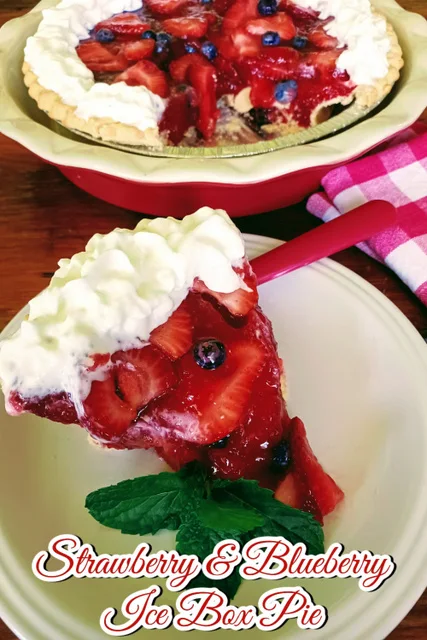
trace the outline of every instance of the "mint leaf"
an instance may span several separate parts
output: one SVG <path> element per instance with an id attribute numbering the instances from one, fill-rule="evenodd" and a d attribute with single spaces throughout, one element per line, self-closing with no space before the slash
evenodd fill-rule
<path id="1" fill-rule="evenodd" d="M 229 538 L 240 540 L 229 532 L 225 531 L 221 532 L 204 526 L 200 520 L 194 515 L 192 519 L 180 526 L 176 538 L 176 550 L 181 554 L 196 554 L 202 562 L 213 551 L 217 543 Z M 237 592 L 242 580 L 237 566 L 230 576 L 222 580 L 214 580 L 210 579 L 201 572 L 189 584 L 187 588 L 206 587 L 220 589 L 231 600 Z"/>
<path id="2" fill-rule="evenodd" d="M 119 529 L 124 533 L 141 535 L 148 534 L 153 534 L 162 529 L 176 530 L 185 518 L 186 514 L 198 508 L 205 494 L 206 476 L 206 470 L 197 463 L 191 463 L 178 472 L 165 472 L 124 481 L 112 486 L 100 489 L 91 493 L 87 496 L 85 505 L 89 512 L 97 521 L 106 526 Z"/>
<path id="3" fill-rule="evenodd" d="M 204 500 L 201 504 L 198 513 L 198 517 L 203 525 L 208 528 L 218 531 L 228 531 L 231 538 L 240 533 L 248 532 L 264 524 L 265 520 L 261 513 L 247 505 L 238 502 L 234 499 L 230 500 L 220 492 L 215 495 L 215 499 Z"/>
<path id="4" fill-rule="evenodd" d="M 308 553 L 317 554 L 324 552 L 324 536 L 322 527 L 311 514 L 290 507 L 274 499 L 273 493 L 270 489 L 261 488 L 256 481 L 241 479 L 233 482 L 225 480 L 215 480 L 213 484 L 212 499 L 234 501 L 236 505 L 256 510 L 264 517 L 265 523 L 251 531 L 250 536 L 246 536 L 245 541 L 259 536 L 282 536 L 293 544 L 300 542 L 305 543 Z"/>

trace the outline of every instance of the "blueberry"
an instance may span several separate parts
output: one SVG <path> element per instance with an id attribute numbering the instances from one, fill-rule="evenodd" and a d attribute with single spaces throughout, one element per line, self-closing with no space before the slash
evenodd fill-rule
<path id="1" fill-rule="evenodd" d="M 250 110 L 248 115 L 251 122 L 257 127 L 261 127 L 267 124 L 270 124 L 270 120 L 268 114 L 266 110 L 262 108 L 254 108 Z"/>
<path id="2" fill-rule="evenodd" d="M 215 442 L 210 445 L 210 448 L 215 449 L 222 449 L 226 447 L 228 443 L 230 436 L 227 436 Z"/>
<path id="3" fill-rule="evenodd" d="M 200 0 L 203 5 L 211 4 L 212 0 Z"/>
<path id="4" fill-rule="evenodd" d="M 213 370 L 223 364 L 226 358 L 226 353 L 225 346 L 220 341 L 213 339 L 207 339 L 197 343 L 194 347 L 193 352 L 196 363 L 203 369 Z"/>
<path id="5" fill-rule="evenodd" d="M 184 44 L 186 52 L 192 54 L 197 52 L 197 48 L 193 45 L 189 44 Z"/>
<path id="6" fill-rule="evenodd" d="M 299 49 L 303 49 L 307 44 L 308 40 L 309 39 L 303 36 L 297 36 L 292 40 L 292 44 L 295 48 Z"/>
<path id="7" fill-rule="evenodd" d="M 275 96 L 276 100 L 282 103 L 286 104 L 292 102 L 297 97 L 298 91 L 298 83 L 294 80 L 290 80 L 278 83 L 275 88 Z"/>
<path id="8" fill-rule="evenodd" d="M 162 45 L 165 45 L 169 44 L 171 40 L 171 36 L 168 34 L 164 32 L 160 32 L 162 33 L 157 34 L 157 42 Z"/>
<path id="9" fill-rule="evenodd" d="M 100 29 L 96 34 L 96 40 L 101 43 L 109 43 L 115 40 L 115 36 L 113 32 L 111 30 L 107 29 Z"/>
<path id="10" fill-rule="evenodd" d="M 146 30 L 141 36 L 142 39 L 151 39 L 156 40 L 157 38 L 157 36 L 155 32 L 151 30 Z"/>
<path id="11" fill-rule="evenodd" d="M 265 16 L 270 16 L 276 14 L 278 9 L 278 4 L 277 0 L 259 0 L 257 7 L 260 15 Z"/>
<path id="12" fill-rule="evenodd" d="M 277 445 L 272 449 L 271 470 L 274 472 L 284 472 L 288 470 L 290 466 L 291 462 L 291 457 L 289 443 L 284 440 Z"/>
<path id="13" fill-rule="evenodd" d="M 201 51 L 205 56 L 208 60 L 212 60 L 216 58 L 218 54 L 218 51 L 215 45 L 211 42 L 208 41 L 203 43 L 201 47 Z"/>
<path id="14" fill-rule="evenodd" d="M 262 36 L 262 44 L 265 46 L 277 46 L 279 45 L 281 40 L 279 35 L 277 32 L 269 31 Z"/>

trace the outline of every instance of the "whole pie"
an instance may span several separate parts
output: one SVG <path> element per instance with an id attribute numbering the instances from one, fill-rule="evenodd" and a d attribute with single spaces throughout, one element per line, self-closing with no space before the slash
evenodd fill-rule
<path id="1" fill-rule="evenodd" d="M 61 262 L 48 288 L 29 303 L 29 314 L 15 334 L 0 343 L 0 378 L 9 414 L 16 415 L 26 411 L 64 424 L 76 424 L 88 431 L 92 442 L 114 449 L 154 449 L 175 471 L 194 459 L 203 463 L 214 476 L 234 480 L 240 478 L 254 479 L 276 491 L 276 496 L 285 503 L 312 512 L 319 520 L 332 511 L 344 495 L 331 477 L 324 471 L 309 446 L 302 421 L 288 415 L 284 394 L 285 389 L 283 363 L 279 358 L 271 324 L 258 305 L 257 281 L 245 256 L 242 237 L 225 212 L 204 208 L 180 221 L 170 219 L 142 220 L 134 230 L 116 230 L 106 235 L 94 235 L 83 252 Z"/>
<path id="2" fill-rule="evenodd" d="M 402 53 L 393 29 L 386 19 L 371 8 L 370 0 L 133 0 L 64 0 L 55 7 L 45 11 L 37 32 L 27 42 L 23 68 L 25 83 L 39 107 L 67 128 L 85 133 L 101 140 L 129 145 L 154 147 L 244 144 L 270 139 L 313 126 L 328 119 L 335 108 L 347 105 L 354 101 L 363 107 L 374 105 L 390 92 L 403 64 Z"/>

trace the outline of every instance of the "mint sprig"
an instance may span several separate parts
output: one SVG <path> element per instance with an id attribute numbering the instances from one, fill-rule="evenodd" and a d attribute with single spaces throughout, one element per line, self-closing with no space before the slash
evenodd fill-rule
<path id="1" fill-rule="evenodd" d="M 192 462 L 176 473 L 168 472 L 132 479 L 92 492 L 87 496 L 85 505 L 91 515 L 100 523 L 128 534 L 139 535 L 153 534 L 162 529 L 177 530 L 176 543 L 177 550 L 184 554 L 196 554 L 202 560 L 211 553 L 218 542 L 230 538 L 239 541 L 242 545 L 250 539 L 261 536 L 282 536 L 292 543 L 304 542 L 310 554 L 324 553 L 324 540 L 322 528 L 312 515 L 285 505 L 274 498 L 272 491 L 260 487 L 256 481 L 241 479 L 234 481 L 209 479 L 206 470 L 199 462 Z M 189 586 L 216 586 L 232 599 L 236 593 L 241 581 L 237 567 L 232 575 L 221 581 L 212 581 L 200 573 Z"/>

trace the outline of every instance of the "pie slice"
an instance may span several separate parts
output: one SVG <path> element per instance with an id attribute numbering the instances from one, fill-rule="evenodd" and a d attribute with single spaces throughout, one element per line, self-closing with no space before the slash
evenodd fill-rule
<path id="1" fill-rule="evenodd" d="M 290 418 L 286 409 L 284 372 L 271 324 L 258 305 L 257 281 L 245 256 L 242 237 L 225 212 L 204 208 L 180 221 L 172 219 L 142 220 L 133 231 L 118 229 L 106 235 L 94 235 L 85 251 L 61 262 L 48 288 L 30 302 L 30 313 L 17 332 L 0 344 L 0 376 L 9 413 L 15 415 L 26 411 L 57 422 L 79 425 L 88 431 L 93 442 L 114 449 L 153 449 L 176 471 L 191 460 L 200 460 L 216 477 L 255 479 L 272 490 L 278 488 L 278 496 L 289 504 L 310 511 L 322 520 L 344 496 L 339 488 L 320 466 L 309 447 L 302 422 Z"/>
<path id="2" fill-rule="evenodd" d="M 110 16 L 110 3 L 95 0 L 87 8 L 78 0 L 67 0 L 44 14 L 36 34 L 28 39 L 23 69 L 25 82 L 40 108 L 67 127 L 102 140 L 130 145 L 155 147 L 184 146 L 246 145 L 299 131 L 326 121 L 337 108 L 341 109 L 354 101 L 362 107 L 373 106 L 387 95 L 398 78 L 403 62 L 401 49 L 392 26 L 371 7 L 370 0 L 239 0 L 133 0 L 114 3 L 119 13 Z"/>

